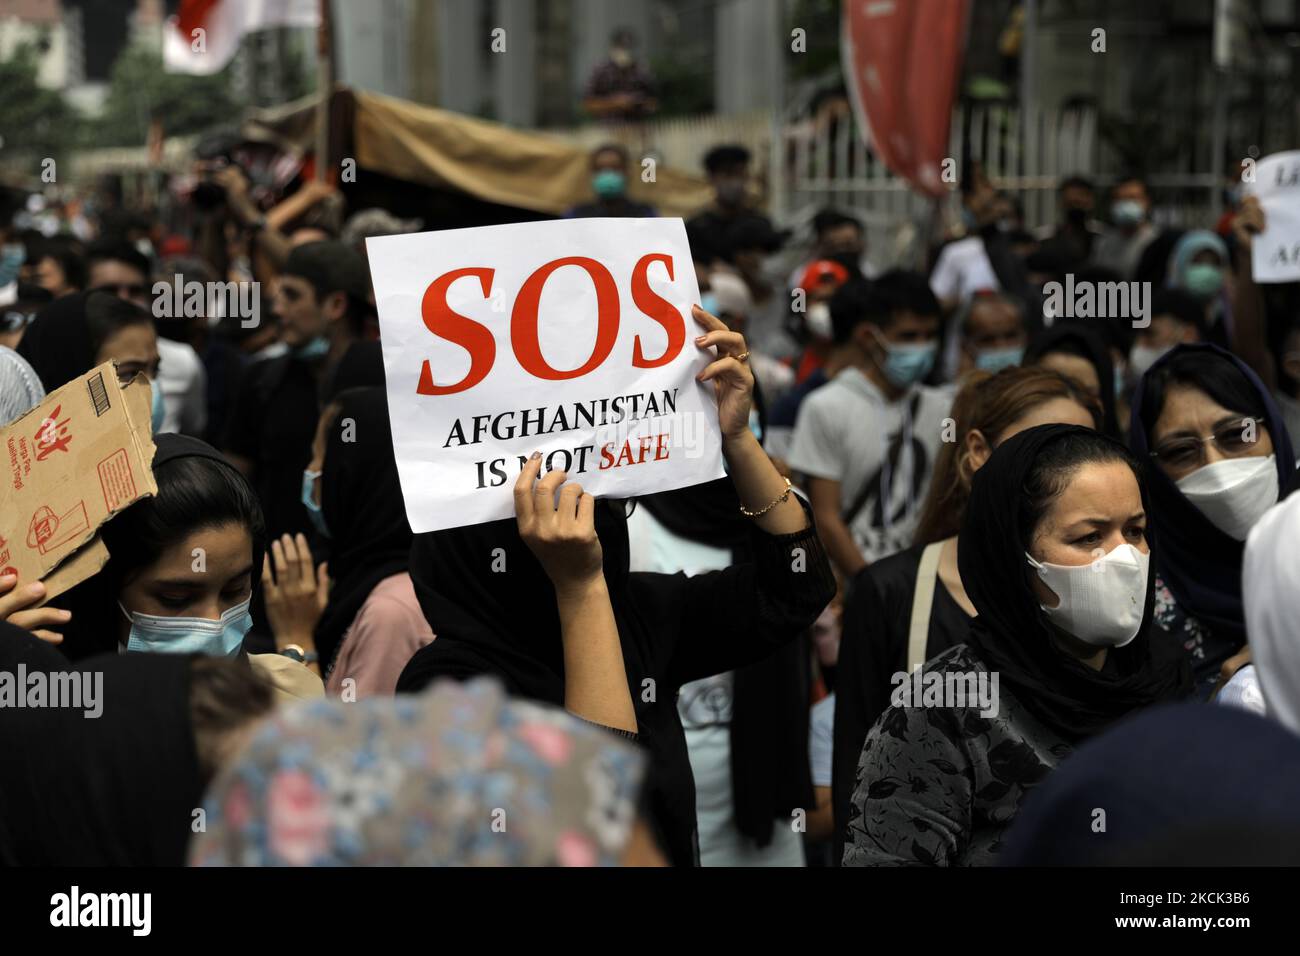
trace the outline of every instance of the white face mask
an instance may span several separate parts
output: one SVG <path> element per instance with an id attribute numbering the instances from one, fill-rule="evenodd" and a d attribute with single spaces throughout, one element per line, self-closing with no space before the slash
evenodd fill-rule
<path id="1" fill-rule="evenodd" d="M 808 331 L 817 338 L 828 339 L 833 338 L 833 331 L 831 315 L 829 307 L 825 302 L 812 303 L 808 308 L 806 315 L 806 323 Z"/>
<path id="2" fill-rule="evenodd" d="M 1172 346 L 1154 346 L 1134 345 L 1130 352 L 1129 359 L 1129 374 L 1133 383 L 1139 379 L 1165 354 L 1171 350 Z"/>
<path id="3" fill-rule="evenodd" d="M 1223 460 L 1206 465 L 1175 483 L 1183 495 L 1216 527 L 1235 540 L 1244 541 L 1252 527 L 1264 513 L 1277 502 L 1279 491 L 1278 473 L 1274 454 L 1264 457 L 1251 457 Z"/>
<path id="4" fill-rule="evenodd" d="M 1085 643 L 1099 647 L 1123 647 L 1135 637 L 1140 629 L 1145 606 L 1149 561 L 1149 555 L 1130 544 L 1123 544 L 1088 565 L 1063 566 L 1038 562 L 1027 554 L 1028 563 L 1036 569 L 1041 579 L 1060 599 L 1056 607 L 1042 606 L 1049 619 L 1063 630 Z"/>

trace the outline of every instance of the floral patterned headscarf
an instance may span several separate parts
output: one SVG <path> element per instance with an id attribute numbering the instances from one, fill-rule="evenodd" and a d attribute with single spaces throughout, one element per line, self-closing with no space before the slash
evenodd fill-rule
<path id="1" fill-rule="evenodd" d="M 618 864 L 632 831 L 645 761 L 638 749 L 600 728 L 553 708 L 509 698 L 497 682 L 484 678 L 465 684 L 440 681 L 423 694 L 348 702 L 328 699 L 280 709 L 213 783 L 204 800 L 204 829 L 190 842 L 191 865 L 275 866 L 280 865 L 365 865 L 580 866 Z"/>

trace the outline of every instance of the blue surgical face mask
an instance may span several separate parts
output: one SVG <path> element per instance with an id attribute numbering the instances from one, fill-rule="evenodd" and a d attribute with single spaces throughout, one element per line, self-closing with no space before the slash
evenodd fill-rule
<path id="1" fill-rule="evenodd" d="M 887 379 L 897 388 L 905 388 L 925 378 L 932 370 L 937 353 L 937 341 L 921 344 L 890 344 L 876 333 L 877 340 L 886 351 L 887 357 L 882 369 Z"/>
<path id="2" fill-rule="evenodd" d="M 700 305 L 703 310 L 716 317 L 719 313 L 719 304 L 716 296 L 711 292 L 703 292 L 701 298 Z"/>
<path id="3" fill-rule="evenodd" d="M 1209 299 L 1215 295 L 1221 290 L 1224 280 L 1222 270 L 1216 266 L 1200 263 L 1188 265 L 1185 271 L 1184 285 L 1188 293 L 1202 299 Z"/>
<path id="4" fill-rule="evenodd" d="M 1137 225 L 1145 218 L 1145 210 L 1141 203 L 1132 199 L 1114 201 L 1111 207 L 1111 219 L 1114 224 L 1121 227 Z"/>
<path id="5" fill-rule="evenodd" d="M 0 246 L 0 288 L 7 286 L 17 279 L 21 268 L 25 261 L 25 248 L 22 244 L 13 243 Z"/>
<path id="6" fill-rule="evenodd" d="M 319 335 L 304 344 L 293 349 L 292 353 L 295 358 L 307 361 L 314 361 L 325 357 L 329 350 L 329 341 L 325 336 Z"/>
<path id="7" fill-rule="evenodd" d="M 193 617 L 156 616 L 126 611 L 119 601 L 119 607 L 131 623 L 130 634 L 127 645 L 127 651 L 157 653 L 197 653 L 218 657 L 229 657 L 237 653 L 252 625 L 250 610 L 251 594 L 248 598 L 223 613 L 219 620 Z"/>
<path id="8" fill-rule="evenodd" d="M 329 537 L 329 533 L 325 523 L 321 506 L 316 503 L 313 495 L 315 482 L 321 477 L 322 472 L 318 471 L 304 470 L 302 478 L 301 501 L 307 511 L 309 519 L 320 534 L 325 537 Z"/>
<path id="9" fill-rule="evenodd" d="M 610 199 L 623 196 L 626 191 L 626 178 L 623 173 L 615 170 L 602 170 L 595 173 L 592 178 L 592 187 L 596 196 L 602 199 Z"/>
<path id="10" fill-rule="evenodd" d="M 151 418 L 152 433 L 158 434 L 163 426 L 165 415 L 165 405 L 161 385 L 158 381 L 150 379 L 152 395 Z"/>
<path id="11" fill-rule="evenodd" d="M 995 373 L 1003 369 L 1020 365 L 1023 359 L 1025 349 L 1022 345 L 997 349 L 988 349 L 978 352 L 976 356 L 976 367 L 981 370 Z"/>

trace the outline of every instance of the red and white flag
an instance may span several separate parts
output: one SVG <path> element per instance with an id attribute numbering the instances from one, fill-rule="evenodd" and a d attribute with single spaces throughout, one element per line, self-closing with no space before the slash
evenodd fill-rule
<path id="1" fill-rule="evenodd" d="M 320 0 L 182 0 L 178 15 L 169 18 L 164 28 L 163 51 L 164 68 L 167 72 L 203 75 L 215 74 L 225 67 L 234 56 L 245 33 L 278 26 L 319 27 L 321 14 Z"/>
<path id="2" fill-rule="evenodd" d="M 868 145 L 891 171 L 907 180 L 918 191 L 937 198 L 947 191 L 940 175 L 942 162 L 947 156 L 951 120 L 966 38 L 968 0 L 844 0 L 841 30 L 841 65 L 858 122 L 867 133 Z"/>

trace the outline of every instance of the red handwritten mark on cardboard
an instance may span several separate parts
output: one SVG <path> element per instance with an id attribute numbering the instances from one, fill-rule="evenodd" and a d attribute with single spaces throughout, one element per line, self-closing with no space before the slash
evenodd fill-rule
<path id="1" fill-rule="evenodd" d="M 78 534 L 90 529 L 84 502 L 80 501 L 61 516 L 56 516 L 50 507 L 43 505 L 36 509 L 29 525 L 27 544 L 29 548 L 38 549 L 43 555 L 72 539 Z"/>
<path id="2" fill-rule="evenodd" d="M 67 428 L 70 419 L 65 419 L 61 422 L 57 420 L 61 410 L 61 405 L 57 405 L 49 417 L 43 420 L 34 437 L 37 447 L 37 461 L 41 461 L 55 451 L 62 451 L 67 452 L 72 437 Z"/>

